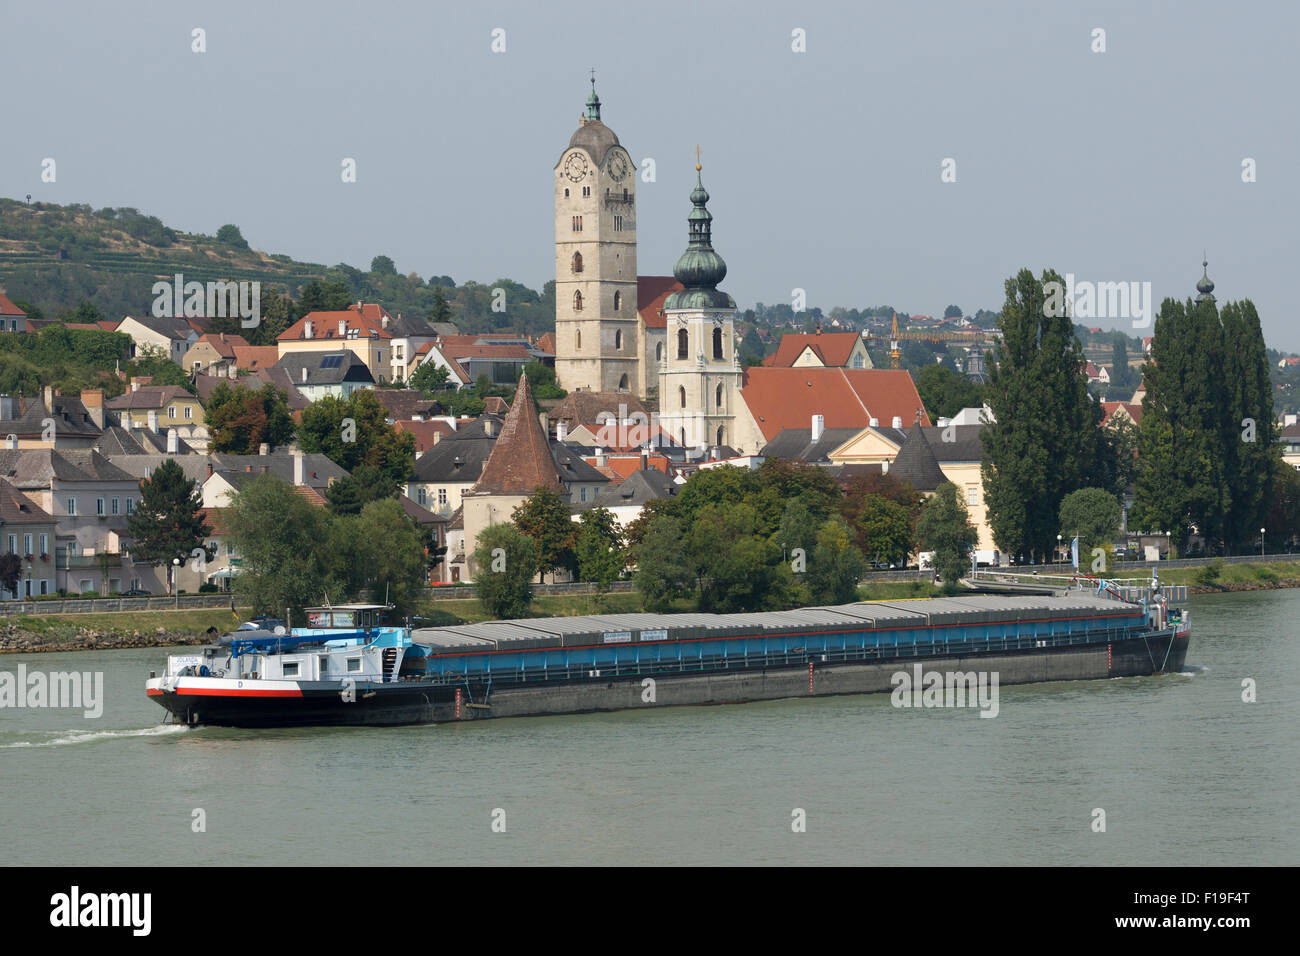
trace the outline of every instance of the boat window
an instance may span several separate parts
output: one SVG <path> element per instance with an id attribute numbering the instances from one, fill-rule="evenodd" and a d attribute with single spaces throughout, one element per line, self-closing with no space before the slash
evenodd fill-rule
<path id="1" fill-rule="evenodd" d="M 299 672 L 299 662 L 287 662 L 283 664 L 283 676 L 287 677 L 292 676 L 297 676 Z"/>
<path id="2" fill-rule="evenodd" d="M 361 660 L 358 656 L 357 658 L 347 658 L 347 669 L 349 673 L 353 673 L 360 672 L 361 668 Z"/>
<path id="3" fill-rule="evenodd" d="M 327 654 L 319 658 L 319 672 L 322 677 L 326 674 L 329 668 L 328 666 L 329 658 Z"/>

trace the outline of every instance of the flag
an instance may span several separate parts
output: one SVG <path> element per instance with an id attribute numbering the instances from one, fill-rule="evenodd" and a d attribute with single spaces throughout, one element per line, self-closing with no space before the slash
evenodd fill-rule
<path id="1" fill-rule="evenodd" d="M 1071 546 L 1071 557 L 1073 566 L 1077 571 L 1079 568 L 1079 539 L 1077 535 L 1072 539 Z"/>
<path id="2" fill-rule="evenodd" d="M 231 598 L 231 603 L 230 607 L 233 615 L 237 621 L 240 619 L 236 610 L 233 594 Z"/>

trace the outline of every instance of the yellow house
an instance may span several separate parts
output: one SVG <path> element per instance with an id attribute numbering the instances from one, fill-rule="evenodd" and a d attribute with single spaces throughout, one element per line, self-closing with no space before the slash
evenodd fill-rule
<path id="1" fill-rule="evenodd" d="M 910 430 L 869 426 L 828 454 L 833 464 L 881 464 L 886 470 L 928 496 L 945 480 L 956 485 L 978 534 L 977 549 L 991 549 L 995 547 L 992 530 L 988 522 L 981 473 L 983 449 L 979 436 L 982 425 L 930 427 L 913 426 Z"/>
<path id="2" fill-rule="evenodd" d="M 179 436 L 187 439 L 195 434 L 196 430 L 205 427 L 204 410 L 198 398 L 179 386 L 159 386 L 143 385 L 133 382 L 130 390 L 122 395 L 105 402 L 106 408 L 116 415 L 122 426 L 136 429 L 145 428 L 158 433 L 175 427 Z"/>

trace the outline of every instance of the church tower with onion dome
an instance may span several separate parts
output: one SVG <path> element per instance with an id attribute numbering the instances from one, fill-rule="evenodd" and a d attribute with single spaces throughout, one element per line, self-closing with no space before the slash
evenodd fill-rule
<path id="1" fill-rule="evenodd" d="M 706 207 L 710 196 L 703 186 L 697 149 L 697 184 L 689 196 L 693 207 L 688 217 L 688 245 L 674 267 L 674 277 L 685 287 L 664 300 L 663 311 L 666 321 L 666 354 L 659 371 L 659 416 L 661 428 L 682 445 L 695 448 L 727 445 L 735 440 L 735 419 L 742 381 L 734 325 L 736 306 L 731 296 L 717 288 L 728 272 L 725 262 L 711 245 L 712 216 Z"/>

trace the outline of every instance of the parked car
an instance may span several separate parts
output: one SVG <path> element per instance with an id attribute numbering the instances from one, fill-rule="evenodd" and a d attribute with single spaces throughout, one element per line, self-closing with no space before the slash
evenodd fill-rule
<path id="1" fill-rule="evenodd" d="M 283 629 L 285 625 L 283 620 L 266 617 L 256 617 L 240 624 L 236 630 L 240 631 L 255 630 L 265 630 L 274 632 L 277 627 Z"/>

